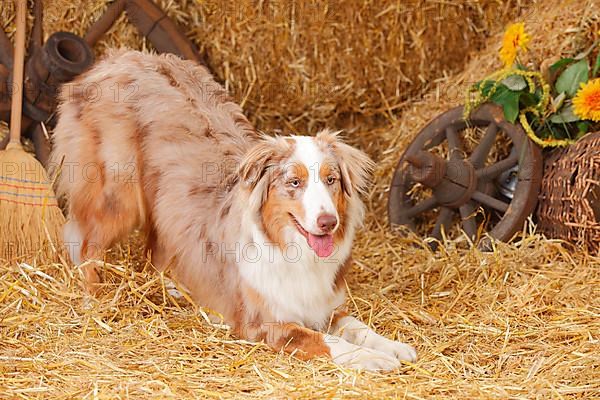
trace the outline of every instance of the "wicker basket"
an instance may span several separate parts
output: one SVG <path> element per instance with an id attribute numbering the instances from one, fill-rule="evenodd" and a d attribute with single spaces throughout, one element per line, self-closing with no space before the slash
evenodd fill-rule
<path id="1" fill-rule="evenodd" d="M 537 215 L 540 230 L 551 237 L 562 239 L 574 244 L 587 246 L 590 251 L 595 252 L 600 251 L 600 132 L 595 132 L 587 135 L 581 140 L 565 149 L 556 150 L 546 159 Z"/>

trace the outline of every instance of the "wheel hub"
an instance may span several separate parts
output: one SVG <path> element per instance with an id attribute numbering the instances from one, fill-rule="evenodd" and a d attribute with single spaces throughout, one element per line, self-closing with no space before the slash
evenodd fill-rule
<path id="1" fill-rule="evenodd" d="M 457 159 L 446 160 L 434 154 L 424 151 L 419 152 L 406 158 L 409 164 L 409 173 L 414 181 L 418 182 L 432 189 L 434 195 L 440 205 L 448 207 L 457 208 L 467 203 L 471 198 L 474 191 L 476 190 L 478 181 L 475 173 L 475 169 L 471 162 L 467 160 Z"/>

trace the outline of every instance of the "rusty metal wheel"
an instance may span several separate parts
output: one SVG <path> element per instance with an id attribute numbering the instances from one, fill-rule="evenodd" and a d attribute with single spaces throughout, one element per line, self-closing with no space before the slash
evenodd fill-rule
<path id="1" fill-rule="evenodd" d="M 127 15 L 128 19 L 159 53 L 167 52 L 202 63 L 202 58 L 191 42 L 152 0 L 116 0 L 109 5 L 103 15 L 91 25 L 83 38 L 68 32 L 54 32 L 43 44 L 43 0 L 34 0 L 33 7 L 34 23 L 28 50 L 28 58 L 26 62 L 24 102 L 23 107 L 23 133 L 32 139 L 37 157 L 44 165 L 47 161 L 50 150 L 50 140 L 42 129 L 40 121 L 52 126 L 54 113 L 56 108 L 56 97 L 60 85 L 71 80 L 91 66 L 95 60 L 92 48 L 111 28 L 124 11 Z M 11 90 L 12 46 L 6 34 L 0 28 L 0 119 L 8 122 L 10 117 Z M 0 143 L 0 150 L 6 147 L 8 137 Z"/>
<path id="2" fill-rule="evenodd" d="M 401 157 L 395 172 L 389 194 L 388 214 L 391 225 L 403 225 L 426 237 L 433 238 L 429 245 L 435 249 L 442 238 L 464 232 L 474 243 L 486 236 L 502 241 L 508 241 L 522 228 L 528 216 L 533 212 L 536 205 L 541 182 L 543 161 L 541 150 L 529 140 L 520 126 L 506 122 L 501 107 L 490 104 L 485 104 L 472 113 L 468 121 L 463 118 L 463 107 L 457 107 L 435 118 L 419 133 Z M 480 247 L 489 247 L 489 240 L 481 240 Z"/>

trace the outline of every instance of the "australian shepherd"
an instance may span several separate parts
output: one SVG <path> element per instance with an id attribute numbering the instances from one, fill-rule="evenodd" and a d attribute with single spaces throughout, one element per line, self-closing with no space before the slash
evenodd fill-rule
<path id="1" fill-rule="evenodd" d="M 100 262 L 106 249 L 139 227 L 147 233 L 147 245 L 154 266 L 167 271 L 201 305 L 217 311 L 240 338 L 264 342 L 275 349 L 290 352 L 301 358 L 324 356 L 343 366 L 372 370 L 389 370 L 400 366 L 401 360 L 414 361 L 417 355 L 411 346 L 381 336 L 343 311 L 345 296 L 344 275 L 350 266 L 353 237 L 363 218 L 363 205 L 360 199 L 372 164 L 364 153 L 342 142 L 335 132 L 323 131 L 314 136 L 271 137 L 258 135 L 239 107 L 203 66 L 168 55 L 153 55 L 132 51 L 114 52 L 62 89 L 58 123 L 53 138 L 52 164 L 61 166 L 56 191 L 68 201 L 68 220 L 64 234 L 74 264 L 81 264 L 86 288 L 94 294 L 101 283 Z"/>

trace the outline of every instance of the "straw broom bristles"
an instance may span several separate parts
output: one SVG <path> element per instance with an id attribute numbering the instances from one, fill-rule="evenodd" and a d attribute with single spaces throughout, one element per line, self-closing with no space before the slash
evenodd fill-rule
<path id="1" fill-rule="evenodd" d="M 11 258 L 39 253 L 44 257 L 57 253 L 55 249 L 60 237 L 60 230 L 65 219 L 59 207 L 48 176 L 43 166 L 30 154 L 25 151 L 20 141 L 22 100 L 23 67 L 25 47 L 26 0 L 17 0 L 17 31 L 15 37 L 15 53 L 13 77 L 14 86 L 11 111 L 10 141 L 6 149 L 0 153 L 0 242 L 1 258 Z"/>
<path id="2" fill-rule="evenodd" d="M 30 154 L 24 151 L 21 145 L 8 145 L 5 151 L 0 152 L 0 223 L 2 258 L 10 259 L 16 256 L 30 255 L 36 252 L 41 252 L 47 256 L 51 256 L 54 252 L 50 245 L 59 246 L 61 234 L 61 228 L 64 223 L 64 217 L 59 207 L 48 176 L 43 166 Z"/>

